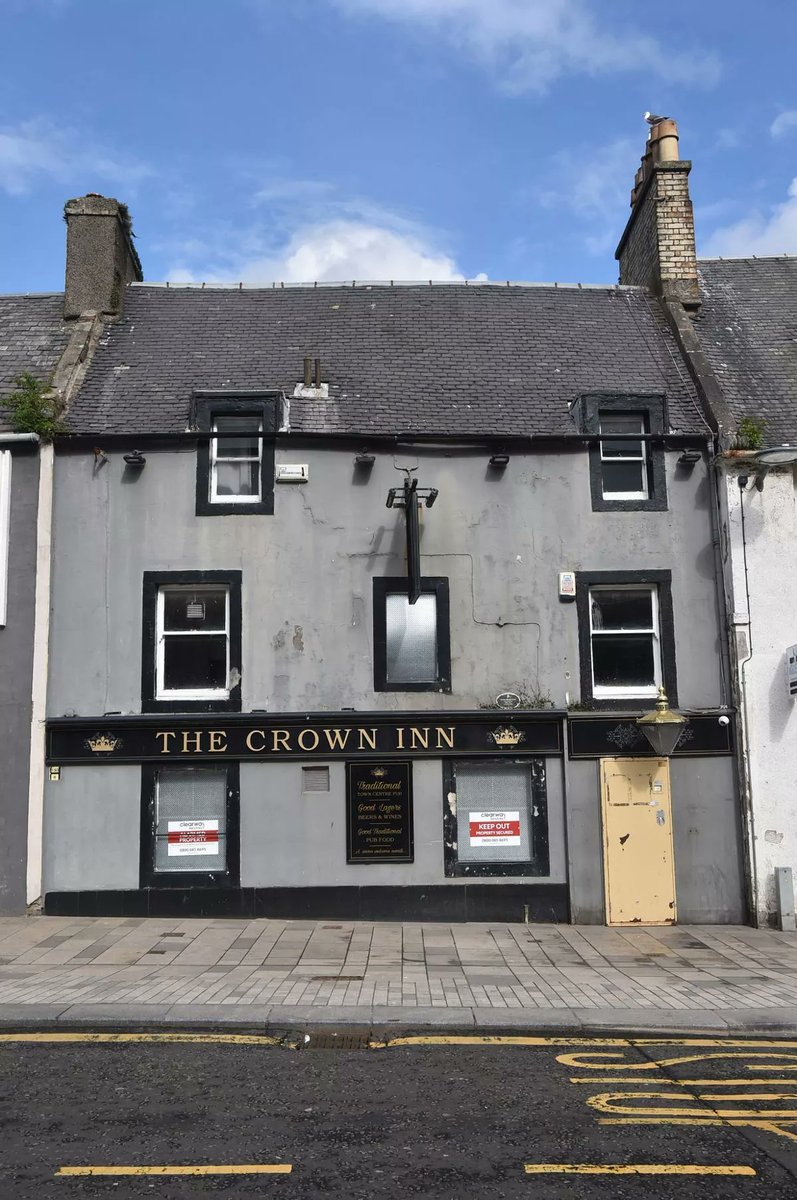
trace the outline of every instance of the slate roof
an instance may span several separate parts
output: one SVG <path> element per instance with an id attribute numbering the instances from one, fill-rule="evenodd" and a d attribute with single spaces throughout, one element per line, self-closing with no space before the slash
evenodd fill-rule
<path id="1" fill-rule="evenodd" d="M 2 401 L 15 390 L 14 380 L 23 372 L 29 372 L 40 379 L 48 379 L 67 344 L 70 331 L 63 319 L 63 294 L 0 296 L 0 431 L 8 431 L 11 427 L 2 408 Z"/>
<path id="2" fill-rule="evenodd" d="M 177 432 L 186 429 L 193 390 L 282 389 L 291 397 L 306 355 L 322 358 L 322 379 L 329 382 L 329 401 L 292 400 L 291 429 L 303 432 L 412 432 L 434 434 L 514 434 L 574 432 L 567 405 L 583 390 L 666 392 L 673 429 L 685 432 L 705 431 L 693 389 L 657 301 L 641 288 L 475 285 L 333 285 L 259 289 L 170 288 L 143 284 L 127 288 L 123 319 L 108 327 L 68 419 L 75 433 Z"/>
<path id="3" fill-rule="evenodd" d="M 699 263 L 703 303 L 695 323 L 703 347 L 737 419 L 749 416 L 766 422 L 765 435 L 766 444 L 797 443 L 797 257 L 726 260 L 703 260 Z"/>

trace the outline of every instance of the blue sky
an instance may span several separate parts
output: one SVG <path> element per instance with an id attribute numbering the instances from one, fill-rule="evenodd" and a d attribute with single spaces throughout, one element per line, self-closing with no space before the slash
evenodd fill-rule
<path id="1" fill-rule="evenodd" d="M 628 216 L 628 193 L 646 136 L 645 109 L 673 116 L 680 122 L 682 154 L 692 159 L 700 254 L 797 254 L 797 89 L 794 82 L 794 0 L 669 0 L 653 6 L 634 0 L 135 0 L 0 0 L 0 292 L 57 290 L 63 285 L 65 199 L 94 190 L 129 203 L 147 280 L 247 282 L 454 277 L 615 283 L 614 248 Z"/>

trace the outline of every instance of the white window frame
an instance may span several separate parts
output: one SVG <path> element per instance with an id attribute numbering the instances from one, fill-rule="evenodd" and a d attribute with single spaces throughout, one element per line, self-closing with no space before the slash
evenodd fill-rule
<path id="1" fill-rule="evenodd" d="M 230 696 L 230 589 L 228 584 L 168 584 L 158 587 L 156 617 L 156 655 L 155 700 L 227 700 Z M 164 684 L 165 662 L 165 639 L 189 636 L 217 636 L 223 634 L 226 639 L 226 688 L 192 689 L 165 688 Z M 202 588 L 223 588 L 225 593 L 225 628 L 205 631 L 191 630 L 165 631 L 164 625 L 166 593 L 184 593 L 187 599 Z"/>
<path id="2" fill-rule="evenodd" d="M 632 583 L 621 585 L 605 584 L 590 586 L 588 595 L 590 667 L 592 683 L 592 694 L 594 699 L 634 698 L 655 697 L 662 684 L 661 631 L 658 589 L 655 584 Z M 651 685 L 631 687 L 616 685 L 596 684 L 595 679 L 593 648 L 594 637 L 648 634 L 652 637 L 653 651 L 654 681 Z M 593 625 L 593 595 L 602 593 L 620 591 L 647 591 L 651 597 L 651 626 L 622 629 L 594 630 Z"/>
<path id="3" fill-rule="evenodd" d="M 650 500 L 648 452 L 645 440 L 640 440 L 640 454 L 628 454 L 605 456 L 604 451 L 604 444 L 602 439 L 600 443 L 601 477 L 601 490 L 602 498 L 608 500 Z M 603 466 L 604 463 L 622 463 L 625 462 L 641 463 L 643 488 L 638 491 L 611 491 L 606 489 Z M 640 428 L 640 435 L 643 439 L 646 432 L 644 413 L 635 411 L 615 412 L 599 409 L 599 434 L 607 440 L 612 440 L 612 435 L 609 431 L 604 435 L 602 425 L 602 418 L 625 417 L 638 417 Z"/>
<path id="4" fill-rule="evenodd" d="M 209 480 L 210 503 L 224 505 L 261 503 L 262 497 L 263 428 L 262 420 L 251 416 L 252 423 L 257 419 L 258 451 L 256 456 L 231 458 L 219 453 L 219 445 L 224 443 L 224 438 L 211 437 L 210 444 Z M 257 463 L 257 492 L 249 494 L 217 494 L 217 464 L 219 463 Z M 218 433 L 218 420 L 233 417 L 240 417 L 245 420 L 251 420 L 246 414 L 230 413 L 220 413 L 212 419 L 211 429 L 212 433 Z"/>
<path id="5" fill-rule="evenodd" d="M 8 575 L 10 532 L 12 455 L 10 450 L 0 450 L 0 627 L 5 627 L 7 623 L 8 593 Z"/>

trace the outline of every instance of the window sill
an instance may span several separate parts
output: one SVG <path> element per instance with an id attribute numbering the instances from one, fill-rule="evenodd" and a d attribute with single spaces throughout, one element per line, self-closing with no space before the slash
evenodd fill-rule
<path id="1" fill-rule="evenodd" d="M 188 713 L 241 712 L 241 699 L 240 695 L 231 694 L 228 698 L 199 700 L 186 698 L 164 699 L 144 699 L 142 703 L 142 713 Z"/>

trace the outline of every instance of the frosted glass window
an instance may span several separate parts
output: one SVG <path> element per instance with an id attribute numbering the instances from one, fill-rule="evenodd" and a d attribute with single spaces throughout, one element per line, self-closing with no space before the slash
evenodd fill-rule
<path id="1" fill-rule="evenodd" d="M 406 593 L 388 593 L 386 597 L 386 678 L 389 683 L 434 683 L 437 678 L 437 596 L 431 593 L 422 594 L 414 604 L 410 605 Z"/>
<path id="2" fill-rule="evenodd" d="M 459 762 L 456 769 L 457 857 L 459 862 L 529 862 L 534 858 L 533 829 L 532 777 L 528 765 L 507 762 L 470 764 Z"/>
<path id="3" fill-rule="evenodd" d="M 165 768 L 157 773 L 155 805 L 155 872 L 224 872 L 226 868 L 227 818 L 227 772 L 223 768 Z"/>

